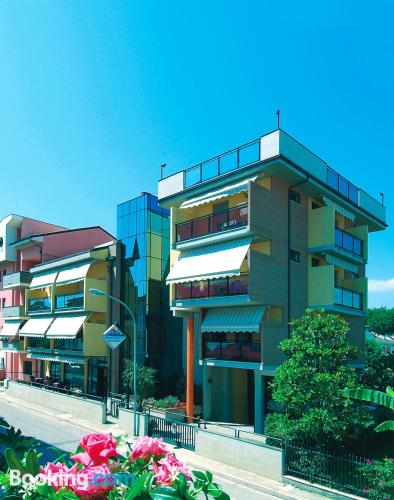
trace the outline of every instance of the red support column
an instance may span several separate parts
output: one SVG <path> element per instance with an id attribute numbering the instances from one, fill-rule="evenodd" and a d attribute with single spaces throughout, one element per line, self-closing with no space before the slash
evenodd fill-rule
<path id="1" fill-rule="evenodd" d="M 186 413 L 188 417 L 194 417 L 194 344 L 194 317 L 192 316 L 187 319 L 187 361 L 186 384 Z"/>

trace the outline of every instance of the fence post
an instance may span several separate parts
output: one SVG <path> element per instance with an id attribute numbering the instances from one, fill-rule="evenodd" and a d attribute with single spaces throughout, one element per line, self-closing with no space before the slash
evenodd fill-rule
<path id="1" fill-rule="evenodd" d="M 282 479 L 286 474 L 286 470 L 287 452 L 287 441 L 285 438 L 282 445 L 282 454 L 281 458 L 282 472 Z"/>

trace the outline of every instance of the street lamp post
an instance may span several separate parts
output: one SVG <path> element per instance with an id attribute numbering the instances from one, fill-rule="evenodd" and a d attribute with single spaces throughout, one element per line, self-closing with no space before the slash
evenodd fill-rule
<path id="1" fill-rule="evenodd" d="M 132 310 L 126 303 L 119 299 L 101 290 L 93 288 L 90 288 L 89 292 L 93 295 L 105 296 L 117 302 L 123 306 L 127 310 L 131 317 L 133 322 L 133 383 L 134 401 L 133 406 L 134 428 L 134 436 L 138 435 L 137 434 L 137 415 L 136 411 L 137 397 L 137 344 L 136 325 L 136 321 L 135 316 Z"/>

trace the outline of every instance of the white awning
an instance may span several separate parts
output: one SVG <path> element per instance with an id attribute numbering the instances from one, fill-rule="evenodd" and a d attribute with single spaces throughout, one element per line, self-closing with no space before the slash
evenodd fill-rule
<path id="1" fill-rule="evenodd" d="M 33 274 L 33 277 L 30 286 L 31 290 L 33 288 L 38 288 L 45 287 L 51 285 L 55 282 L 58 273 L 57 271 L 55 272 L 45 273 L 41 273 Z"/>
<path id="2" fill-rule="evenodd" d="M 346 260 L 332 255 L 327 253 L 326 255 L 325 253 L 325 258 L 329 264 L 333 264 L 335 266 L 340 267 L 351 272 L 358 273 L 359 270 L 357 265 L 351 263 Z"/>
<path id="3" fill-rule="evenodd" d="M 258 177 L 256 176 L 251 178 L 244 180 L 236 184 L 211 192 L 205 194 L 191 199 L 184 202 L 179 207 L 183 209 L 189 208 L 214 201 L 221 198 L 230 196 L 238 193 L 247 190 L 249 181 L 253 181 Z"/>
<path id="4" fill-rule="evenodd" d="M 85 278 L 88 272 L 91 265 L 91 262 L 85 263 L 78 266 L 71 267 L 60 271 L 56 281 L 56 285 L 66 284 L 75 282 L 81 280 Z"/>
<path id="5" fill-rule="evenodd" d="M 67 339 L 76 337 L 79 331 L 86 320 L 88 315 L 74 315 L 72 316 L 68 316 L 56 318 L 52 324 L 47 332 L 46 337 L 49 338 Z"/>
<path id="6" fill-rule="evenodd" d="M 0 333 L 0 337 L 8 337 L 16 335 L 22 322 L 20 321 L 8 321 L 6 320 Z"/>
<path id="7" fill-rule="evenodd" d="M 354 214 L 348 210 L 338 205 L 330 199 L 324 196 L 322 198 L 325 204 L 329 206 L 333 206 L 336 212 L 348 219 L 354 222 L 355 218 Z"/>
<path id="8" fill-rule="evenodd" d="M 46 332 L 51 324 L 54 318 L 39 318 L 32 318 L 27 321 L 23 326 L 19 332 L 19 335 L 29 337 L 44 337 Z"/>
<path id="9" fill-rule="evenodd" d="M 241 274 L 241 266 L 250 247 L 251 241 L 250 237 L 227 242 L 189 250 L 181 251 L 167 278 L 167 284 L 172 283 L 196 281 L 206 279 L 218 278 L 237 275 Z"/>

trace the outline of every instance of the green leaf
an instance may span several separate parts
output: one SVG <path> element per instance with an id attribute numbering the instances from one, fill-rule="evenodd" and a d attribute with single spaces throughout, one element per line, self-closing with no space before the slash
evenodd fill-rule
<path id="1" fill-rule="evenodd" d="M 175 481 L 177 491 L 179 492 L 181 497 L 183 497 L 186 493 L 188 488 L 187 481 L 185 474 L 181 473 L 177 476 L 176 483 Z"/>
<path id="2" fill-rule="evenodd" d="M 150 497 L 155 500 L 179 499 L 181 499 L 176 490 L 170 487 L 158 487 L 160 488 L 156 488 L 150 492 Z"/>
<path id="3" fill-rule="evenodd" d="M 387 387 L 386 392 L 386 394 L 390 397 L 394 398 L 394 391 L 391 387 Z"/>
<path id="4" fill-rule="evenodd" d="M 45 498 L 51 498 L 51 496 L 56 495 L 56 491 L 55 488 L 47 484 L 38 485 L 36 489 L 39 494 L 40 495 Z"/>
<path id="5" fill-rule="evenodd" d="M 375 426 L 375 431 L 378 432 L 390 431 L 394 431 L 394 421 L 392 420 L 390 421 L 386 421 L 380 424 L 376 427 Z"/>
<path id="6" fill-rule="evenodd" d="M 5 451 L 5 457 L 9 468 L 12 469 L 19 470 L 22 474 L 26 474 L 26 470 L 22 463 L 17 456 L 15 451 L 11 448 L 7 448 Z"/>
<path id="7" fill-rule="evenodd" d="M 207 477 L 204 472 L 196 470 L 193 470 L 192 473 L 197 479 L 204 482 L 204 484 L 207 480 Z"/>
<path id="8" fill-rule="evenodd" d="M 31 449 L 27 452 L 25 461 L 26 467 L 26 471 L 34 476 L 36 476 L 39 472 L 40 467 L 38 459 L 37 454 L 34 449 Z"/>
<path id="9" fill-rule="evenodd" d="M 209 471 L 205 471 L 205 476 L 206 474 L 207 480 L 211 483 L 212 483 L 213 477 L 212 473 Z"/>
<path id="10" fill-rule="evenodd" d="M 127 500 L 132 500 L 136 498 L 144 491 L 145 487 L 145 481 L 152 475 L 150 474 L 141 474 L 143 475 L 139 476 L 133 486 L 128 489 L 128 491 L 124 494 L 124 498 Z"/>
<path id="11" fill-rule="evenodd" d="M 384 406 L 394 410 L 394 398 L 382 392 L 374 390 L 368 389 L 358 388 L 360 389 L 345 389 L 344 394 L 348 397 L 355 399 L 369 402 Z"/>

